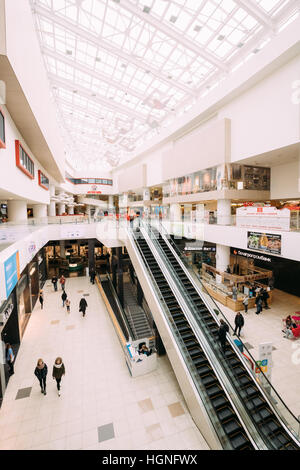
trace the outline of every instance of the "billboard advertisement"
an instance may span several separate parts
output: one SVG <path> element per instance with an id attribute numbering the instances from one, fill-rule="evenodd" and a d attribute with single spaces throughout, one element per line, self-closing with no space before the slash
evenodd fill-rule
<path id="1" fill-rule="evenodd" d="M 281 255 L 281 235 L 270 234 L 266 233 L 253 232 L 248 232 L 247 241 L 247 246 L 249 249 L 253 249 L 261 251 L 272 254 Z"/>
<path id="2" fill-rule="evenodd" d="M 18 281 L 20 274 L 19 254 L 18 250 L 9 258 L 4 262 L 5 279 L 6 293 L 7 297 L 8 297 L 14 288 Z"/>

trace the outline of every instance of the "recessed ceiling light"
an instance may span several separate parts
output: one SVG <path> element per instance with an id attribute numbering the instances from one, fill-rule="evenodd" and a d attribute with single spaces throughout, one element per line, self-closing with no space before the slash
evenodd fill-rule
<path id="1" fill-rule="evenodd" d="M 188 84 L 192 84 L 193 82 L 194 81 L 190 80 L 186 83 Z"/>
<path id="2" fill-rule="evenodd" d="M 203 28 L 199 25 L 195 25 L 194 30 L 194 31 L 198 32 Z"/>
<path id="3" fill-rule="evenodd" d="M 148 6 L 144 6 L 143 11 L 145 13 L 150 13 L 151 8 Z"/>
<path id="4" fill-rule="evenodd" d="M 239 48 L 240 48 L 244 46 L 244 43 L 240 42 L 237 44 L 238 49 Z"/>
<path id="5" fill-rule="evenodd" d="M 78 90 L 73 90 L 73 93 L 76 93 L 74 94 L 78 93 Z"/>
<path id="6" fill-rule="evenodd" d="M 112 0 L 116 3 L 120 3 L 120 0 Z"/>
<path id="7" fill-rule="evenodd" d="M 260 50 L 259 48 L 255 48 L 253 51 L 254 54 L 258 53 Z"/>
<path id="8" fill-rule="evenodd" d="M 225 36 L 223 35 L 219 35 L 217 38 L 217 40 L 221 41 L 225 39 Z"/>
<path id="9" fill-rule="evenodd" d="M 168 79 L 172 79 L 173 78 L 172 75 L 168 75 Z"/>
<path id="10" fill-rule="evenodd" d="M 101 62 L 101 58 L 100 57 L 96 57 L 95 60 L 97 62 Z"/>
<path id="11" fill-rule="evenodd" d="M 173 15 L 172 15 L 169 20 L 170 22 L 175 23 L 177 21 L 178 17 L 177 17 Z"/>
<path id="12" fill-rule="evenodd" d="M 94 93 L 91 94 L 92 97 L 96 97 L 96 94 Z"/>
<path id="13" fill-rule="evenodd" d="M 68 55 L 72 55 L 73 51 L 72 53 L 72 50 L 66 50 L 66 54 Z"/>
<path id="14" fill-rule="evenodd" d="M 150 70 L 145 70 L 145 73 L 148 73 L 146 74 L 150 73 Z"/>
<path id="15" fill-rule="evenodd" d="M 122 68 L 126 68 L 127 66 L 127 64 L 122 63 L 121 66 Z"/>

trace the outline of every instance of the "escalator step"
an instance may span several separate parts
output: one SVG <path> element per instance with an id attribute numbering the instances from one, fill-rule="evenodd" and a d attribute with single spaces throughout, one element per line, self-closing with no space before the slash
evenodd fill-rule
<path id="1" fill-rule="evenodd" d="M 266 425 L 268 429 L 269 429 L 272 434 L 277 433 L 282 429 L 279 423 L 274 421 L 275 420 L 270 420 Z"/>
<path id="2" fill-rule="evenodd" d="M 248 401 L 246 401 L 246 405 L 249 410 L 253 410 L 256 409 L 265 404 L 265 402 L 261 397 L 257 397 Z"/>
<path id="3" fill-rule="evenodd" d="M 202 382 L 205 387 L 209 386 L 215 383 L 217 383 L 217 381 L 216 377 L 211 375 L 207 375 L 203 377 L 200 374 Z"/>
<path id="4" fill-rule="evenodd" d="M 224 407 L 224 408 L 217 412 L 217 414 L 220 420 L 223 421 L 227 420 L 226 421 L 234 416 L 234 413 L 231 408 L 227 407 Z"/>
<path id="5" fill-rule="evenodd" d="M 247 385 L 251 383 L 252 383 L 252 381 L 250 377 L 246 375 L 242 375 L 244 376 L 239 377 L 239 381 L 241 384 L 242 385 Z"/>
<path id="6" fill-rule="evenodd" d="M 239 434 L 231 439 L 231 443 L 234 449 L 236 450 L 240 449 L 244 446 L 248 444 L 249 441 L 246 438 L 242 433 L 239 433 Z"/>
<path id="7" fill-rule="evenodd" d="M 212 386 L 207 388 L 207 393 L 210 398 L 214 397 L 220 393 L 222 389 L 221 388 L 219 385 L 214 385 Z"/>
<path id="8" fill-rule="evenodd" d="M 258 394 L 259 393 L 257 388 L 253 386 L 249 385 L 251 386 L 245 387 L 242 391 L 242 396 L 249 397 L 253 397 L 253 396 Z"/>
<path id="9" fill-rule="evenodd" d="M 203 355 L 203 353 L 200 347 L 198 347 L 200 346 L 189 349 L 189 353 L 192 357 L 197 356 L 202 353 Z"/>
<path id="10" fill-rule="evenodd" d="M 208 364 L 208 361 L 206 357 L 204 356 L 200 356 L 196 358 L 193 361 L 197 368 L 197 366 L 203 366 L 204 364 Z"/>
<path id="11" fill-rule="evenodd" d="M 200 376 L 203 377 L 211 372 L 212 372 L 212 370 L 210 366 L 206 365 L 199 367 L 197 367 L 197 370 Z"/>
<path id="12" fill-rule="evenodd" d="M 221 407 L 224 407 L 224 405 L 227 405 L 227 401 L 225 397 L 221 395 L 217 397 L 212 399 L 212 401 L 213 407 L 217 409 Z"/>
<path id="13" fill-rule="evenodd" d="M 187 348 L 190 349 L 188 348 L 193 347 L 197 345 L 198 345 L 198 344 L 197 340 L 193 339 L 189 339 L 185 341 L 184 341 Z"/>
<path id="14" fill-rule="evenodd" d="M 227 423 L 226 422 L 223 426 L 226 433 L 226 434 L 231 435 L 229 434 L 236 433 L 239 429 L 240 431 L 241 427 L 239 423 L 234 419 L 233 419 Z"/>

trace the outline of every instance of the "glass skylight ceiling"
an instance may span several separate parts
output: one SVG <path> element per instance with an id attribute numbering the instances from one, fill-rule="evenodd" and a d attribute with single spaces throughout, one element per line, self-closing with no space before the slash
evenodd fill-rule
<path id="1" fill-rule="evenodd" d="M 76 169 L 110 169 L 134 155 L 138 147 L 158 134 L 176 118 L 187 110 L 253 54 L 258 53 L 263 46 L 297 11 L 297 2 L 281 0 L 66 0 L 30 0 L 33 8 L 36 26 L 54 98 L 58 107 L 58 114 L 64 137 L 69 141 L 70 162 Z"/>

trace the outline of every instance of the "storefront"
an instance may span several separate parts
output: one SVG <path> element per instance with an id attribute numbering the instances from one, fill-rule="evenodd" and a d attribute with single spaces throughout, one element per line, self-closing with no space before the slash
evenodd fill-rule
<path id="1" fill-rule="evenodd" d="M 18 320 L 20 340 L 23 336 L 32 312 L 31 294 L 30 287 L 28 272 L 27 267 L 21 276 L 16 289 L 18 310 Z"/>
<path id="2" fill-rule="evenodd" d="M 194 269 L 199 273 L 201 272 L 202 264 L 205 263 L 209 265 L 216 266 L 216 245 L 212 243 L 200 241 L 196 240 L 197 241 L 186 241 L 183 251 L 183 255 L 190 266 Z"/>
<path id="3" fill-rule="evenodd" d="M 47 266 L 46 261 L 45 250 L 43 247 L 39 252 L 37 256 L 38 261 L 39 281 L 40 289 L 42 289 L 47 279 Z"/>
<path id="4" fill-rule="evenodd" d="M 0 406 L 2 401 L 3 395 L 9 378 L 8 369 L 9 369 L 5 362 L 5 344 L 10 342 L 15 356 L 15 358 L 18 352 L 20 344 L 20 339 L 18 319 L 18 313 L 16 293 L 16 287 L 11 293 L 7 300 L 1 305 L 0 310 L 0 314 L 1 345 L 4 356 L 2 361 L 0 361 L 0 368 L 1 366 L 0 375 Z"/>
<path id="5" fill-rule="evenodd" d="M 29 280 L 31 292 L 31 301 L 32 311 L 38 299 L 40 289 L 39 284 L 39 277 L 38 260 L 36 255 L 33 260 L 28 266 Z"/>
<path id="6" fill-rule="evenodd" d="M 273 287 L 293 295 L 300 297 L 300 286 L 299 282 L 300 276 L 300 263 L 296 261 L 291 260 L 278 256 L 274 256 L 270 254 L 262 254 L 248 250 L 235 249 L 231 249 L 232 256 L 237 257 L 237 264 L 241 264 L 243 260 L 247 260 L 246 262 L 255 266 L 272 271 L 273 275 L 269 283 Z M 237 254 L 233 255 L 234 251 Z"/>

